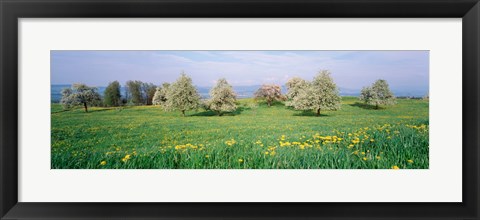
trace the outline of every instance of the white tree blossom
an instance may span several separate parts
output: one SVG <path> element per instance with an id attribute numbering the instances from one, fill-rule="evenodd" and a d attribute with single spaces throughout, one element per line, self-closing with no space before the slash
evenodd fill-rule
<path id="1" fill-rule="evenodd" d="M 341 106 L 341 98 L 337 87 L 330 75 L 330 72 L 326 70 L 321 70 L 316 76 L 310 83 L 302 89 L 299 89 L 297 94 L 290 103 L 295 109 L 300 110 L 312 110 L 316 111 L 317 116 L 320 116 L 321 110 L 339 110 Z"/>
<path id="2" fill-rule="evenodd" d="M 287 101 L 285 102 L 286 106 L 294 106 L 292 102 L 295 97 L 304 89 L 308 86 L 308 82 L 303 79 L 299 77 L 296 77 L 289 79 L 286 84 L 288 90 L 286 94 Z"/>
<path id="3" fill-rule="evenodd" d="M 62 97 L 60 102 L 65 109 L 69 109 L 75 106 L 79 105 L 83 105 L 85 112 L 88 112 L 88 105 L 92 106 L 98 104 L 101 100 L 100 94 L 97 92 L 97 88 L 93 87 L 89 87 L 84 84 L 73 84 L 71 88 L 67 88 L 62 91 Z"/>
<path id="4" fill-rule="evenodd" d="M 220 116 L 225 112 L 234 112 L 237 108 L 236 103 L 236 95 L 231 85 L 229 85 L 226 79 L 222 78 L 217 81 L 217 83 L 210 91 L 210 98 L 208 101 L 209 110 L 210 109 L 214 111 Z"/>
<path id="5" fill-rule="evenodd" d="M 361 93 L 359 99 L 370 105 L 374 105 L 376 109 L 378 109 L 380 104 L 381 105 L 392 105 L 396 104 L 396 99 L 392 92 L 390 91 L 388 83 L 384 80 L 380 79 L 375 82 L 369 87 L 364 87 L 361 91 Z"/>
<path id="6" fill-rule="evenodd" d="M 166 101 L 164 105 L 164 110 L 177 110 L 181 111 L 183 116 L 185 116 L 185 111 L 199 108 L 200 102 L 200 96 L 197 90 L 193 84 L 191 78 L 184 73 L 183 72 L 176 82 L 172 83 L 167 91 L 166 96 Z"/>
<path id="7" fill-rule="evenodd" d="M 152 104 L 155 105 L 160 105 L 160 106 L 164 105 L 167 99 L 166 100 L 166 95 L 170 85 L 169 83 L 163 83 L 161 87 L 157 87 L 156 90 L 156 91 L 153 97 Z"/>

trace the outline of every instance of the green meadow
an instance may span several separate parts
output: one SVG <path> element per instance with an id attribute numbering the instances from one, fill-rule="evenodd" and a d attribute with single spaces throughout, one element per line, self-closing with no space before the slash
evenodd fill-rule
<path id="1" fill-rule="evenodd" d="M 51 104 L 51 169 L 58 169 L 393 169 L 429 169 L 429 100 L 397 99 L 397 105 L 379 109 L 360 103 L 356 97 L 343 97 L 340 111 L 322 111 L 321 117 L 316 117 L 314 112 L 304 112 L 286 108 L 281 101 L 268 108 L 264 102 L 259 102 L 257 107 L 253 106 L 254 99 L 239 99 L 237 111 L 217 117 L 213 112 L 201 110 L 187 112 L 187 116 L 183 117 L 180 112 L 165 112 L 158 106 L 139 106 L 106 108 L 100 107 L 91 107 L 87 113 L 80 107 L 65 112 L 60 104 Z"/>

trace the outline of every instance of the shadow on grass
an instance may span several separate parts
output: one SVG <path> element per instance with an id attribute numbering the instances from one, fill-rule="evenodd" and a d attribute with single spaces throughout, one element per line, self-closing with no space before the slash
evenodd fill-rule
<path id="1" fill-rule="evenodd" d="M 93 107 L 88 109 L 89 113 L 92 112 L 92 113 L 95 112 L 113 111 L 121 112 L 121 111 L 134 108 L 135 107 L 144 106 L 148 106 L 146 105 L 125 105 L 121 106 L 117 106 L 107 107 L 106 106 L 100 107 L 102 106 Z"/>
<path id="2" fill-rule="evenodd" d="M 193 117 L 200 116 L 208 117 L 215 116 L 219 117 L 219 116 L 215 111 L 208 110 L 208 111 L 201 112 L 189 115 L 190 116 L 195 116 Z M 224 112 L 220 117 L 227 116 L 233 116 L 241 114 L 241 112 L 245 110 L 247 108 L 243 107 L 239 107 L 233 112 Z"/>
<path id="3" fill-rule="evenodd" d="M 113 108 L 104 108 L 100 109 L 89 109 L 87 113 L 93 113 L 98 112 L 111 111 L 116 109 Z"/>
<path id="4" fill-rule="evenodd" d="M 67 112 L 71 110 L 67 110 L 63 109 L 64 110 L 52 111 L 51 110 L 51 114 L 58 114 L 63 112 Z"/>
<path id="5" fill-rule="evenodd" d="M 284 107 L 285 106 L 283 102 L 279 101 L 273 101 L 271 104 L 271 106 L 268 106 L 268 103 L 265 101 L 259 101 L 258 104 L 259 107 L 275 107 L 280 106 Z"/>
<path id="6" fill-rule="evenodd" d="M 330 115 L 323 114 L 317 115 L 316 112 L 310 111 L 302 111 L 300 112 L 294 113 L 293 116 L 297 116 L 310 117 L 330 117 Z"/>
<path id="7" fill-rule="evenodd" d="M 82 113 L 91 113 L 109 111 L 115 111 L 120 112 L 124 110 L 132 108 L 134 106 L 127 106 L 109 107 L 88 107 L 88 112 L 85 112 L 84 107 L 82 106 L 78 106 L 68 109 L 64 109 L 55 111 L 51 111 L 51 114 L 56 114 L 65 112 Z"/>
<path id="8" fill-rule="evenodd" d="M 357 107 L 365 109 L 378 110 L 380 110 L 385 109 L 379 106 L 377 109 L 376 106 L 363 103 L 357 102 L 356 102 L 352 104 L 349 104 L 350 106 Z"/>

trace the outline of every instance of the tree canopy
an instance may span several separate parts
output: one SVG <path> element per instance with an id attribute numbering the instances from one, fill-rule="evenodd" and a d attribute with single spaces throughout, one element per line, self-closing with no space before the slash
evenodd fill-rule
<path id="1" fill-rule="evenodd" d="M 120 106 L 121 104 L 121 98 L 120 87 L 121 87 L 118 81 L 116 81 L 109 83 L 109 84 L 105 90 L 104 93 L 104 104 L 107 106 Z"/>
<path id="2" fill-rule="evenodd" d="M 157 86 L 156 86 L 152 83 L 148 83 L 137 80 L 131 81 L 133 80 L 130 80 L 126 82 L 126 91 L 127 101 L 129 104 L 136 105 L 151 105 Z"/>
<path id="3" fill-rule="evenodd" d="M 65 109 L 69 109 L 75 106 L 79 105 L 83 105 L 85 112 L 88 112 L 88 105 L 92 106 L 100 103 L 101 99 L 96 87 L 90 87 L 84 84 L 72 84 L 71 88 L 67 88 L 62 91 L 62 97 L 60 102 Z"/>
<path id="4" fill-rule="evenodd" d="M 369 87 L 364 87 L 361 91 L 361 93 L 359 99 L 370 105 L 374 105 L 376 109 L 378 109 L 380 104 L 381 105 L 392 105 L 396 104 L 396 99 L 393 93 L 392 93 L 386 80 L 380 79 L 376 81 Z"/>
<path id="5" fill-rule="evenodd" d="M 126 82 L 126 86 L 127 102 L 130 104 L 137 105 L 141 105 L 145 103 L 142 87 L 143 82 L 136 80 L 134 81 L 130 80 Z"/>
<path id="6" fill-rule="evenodd" d="M 170 84 L 168 83 L 163 83 L 162 86 L 157 87 L 152 100 L 152 104 L 154 105 L 158 105 L 163 106 L 165 103 L 167 99 L 166 98 L 167 91 L 169 88 Z"/>
<path id="7" fill-rule="evenodd" d="M 256 91 L 254 95 L 256 99 L 265 99 L 269 107 L 270 107 L 273 101 L 279 101 L 284 100 L 284 97 L 281 92 L 281 88 L 279 85 L 271 84 L 264 84 Z"/>
<path id="8" fill-rule="evenodd" d="M 339 110 L 341 105 L 341 98 L 337 87 L 335 83 L 330 75 L 331 73 L 326 70 L 322 70 L 314 77 L 313 81 L 306 84 L 302 89 L 298 89 L 297 93 L 290 103 L 295 109 L 300 110 L 312 110 L 316 111 L 317 116 L 320 116 L 321 110 Z"/>
<path id="9" fill-rule="evenodd" d="M 156 92 L 156 90 L 157 86 L 152 83 L 142 83 L 142 93 L 145 105 L 150 105 L 154 104 L 152 103 L 154 95 Z"/>
<path id="10" fill-rule="evenodd" d="M 286 94 L 286 96 L 287 100 L 285 104 L 287 106 L 294 106 L 292 102 L 295 97 L 304 89 L 308 86 L 308 82 L 303 79 L 299 77 L 296 77 L 289 79 L 286 84 L 286 86 L 288 90 Z"/>
<path id="11" fill-rule="evenodd" d="M 166 94 L 165 110 L 180 110 L 185 117 L 185 111 L 199 108 L 200 102 L 200 96 L 197 90 L 193 84 L 191 78 L 184 73 L 182 73 L 180 77 L 175 82 L 171 84 Z"/>
<path id="12" fill-rule="evenodd" d="M 235 111 L 237 107 L 235 101 L 236 103 L 236 95 L 231 85 L 229 85 L 226 79 L 222 78 L 217 81 L 217 83 L 210 91 L 210 98 L 208 102 L 209 109 L 214 111 L 220 116 L 225 112 L 231 112 Z"/>

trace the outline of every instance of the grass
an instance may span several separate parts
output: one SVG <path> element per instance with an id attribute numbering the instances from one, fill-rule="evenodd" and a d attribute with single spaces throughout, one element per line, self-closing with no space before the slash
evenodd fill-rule
<path id="1" fill-rule="evenodd" d="M 397 105 L 376 110 L 360 103 L 353 97 L 343 97 L 342 109 L 338 111 L 322 111 L 322 117 L 315 117 L 315 112 L 301 112 L 286 108 L 282 103 L 275 103 L 271 108 L 261 102 L 258 108 L 249 108 L 251 99 L 240 99 L 238 111 L 220 117 L 211 112 L 202 110 L 188 112 L 187 117 L 182 117 L 180 112 L 164 112 L 159 106 L 144 106 L 113 108 L 92 107 L 87 114 L 80 108 L 64 112 L 59 104 L 52 104 L 51 111 L 52 128 L 51 165 L 52 169 L 388 169 L 392 168 L 409 169 L 426 169 L 429 165 L 428 101 L 420 100 L 399 100 Z"/>

